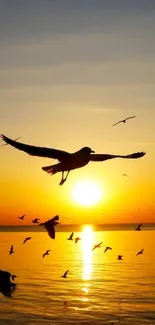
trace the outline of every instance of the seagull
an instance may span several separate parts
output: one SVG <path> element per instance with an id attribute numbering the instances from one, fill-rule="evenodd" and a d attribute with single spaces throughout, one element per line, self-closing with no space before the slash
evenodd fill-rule
<path id="1" fill-rule="evenodd" d="M 33 237 L 26 237 L 24 241 L 23 240 L 23 244 L 27 243 L 25 242 L 31 239 Z"/>
<path id="2" fill-rule="evenodd" d="M 14 280 L 17 276 L 15 275 L 11 275 L 13 282 Z"/>
<path id="3" fill-rule="evenodd" d="M 123 255 L 122 257 L 122 255 L 118 255 L 118 259 L 117 257 L 118 260 L 122 260 Z"/>
<path id="4" fill-rule="evenodd" d="M 60 224 L 55 220 L 59 220 L 59 216 L 57 214 L 55 217 L 43 223 L 40 223 L 39 226 L 44 226 L 47 231 L 49 236 L 53 239 L 55 239 L 55 230 L 54 226 L 57 226 L 55 225 Z"/>
<path id="5" fill-rule="evenodd" d="M 11 245 L 9 253 L 10 255 L 14 253 L 13 246 L 14 245 Z"/>
<path id="6" fill-rule="evenodd" d="M 53 165 L 42 167 L 43 170 L 52 175 L 57 174 L 55 173 L 62 172 L 62 177 L 59 185 L 63 185 L 66 181 L 71 170 L 77 169 L 85 166 L 91 161 L 97 162 L 115 158 L 136 159 L 144 156 L 146 152 L 138 152 L 126 155 L 104 154 L 92 154 L 95 152 L 89 147 L 84 147 L 77 151 L 73 153 L 51 148 L 41 147 L 25 144 L 15 141 L 9 138 L 4 135 L 1 135 L 2 140 L 8 144 L 12 146 L 33 156 L 45 157 L 55 159 L 59 161 L 58 163 Z M 66 170 L 66 175 L 64 178 L 64 173 Z"/>
<path id="7" fill-rule="evenodd" d="M 13 140 L 15 141 L 19 140 L 21 137 L 21 136 L 15 139 Z M 6 144 L 1 145 L 1 147 L 4 146 L 8 145 L 8 143 L 4 143 Z"/>
<path id="8" fill-rule="evenodd" d="M 137 116 L 133 116 L 129 117 L 123 120 L 121 120 L 111 126 L 115 126 L 120 123 L 126 123 L 127 120 L 131 119 L 136 117 Z"/>
<path id="9" fill-rule="evenodd" d="M 107 246 L 104 251 L 105 254 L 107 252 L 105 251 L 112 250 L 112 248 L 108 246 Z"/>
<path id="10" fill-rule="evenodd" d="M 11 282 L 10 279 L 10 278 L 14 276 L 15 277 L 16 277 L 15 275 L 11 275 L 11 273 L 9 272 L 0 270 L 0 291 L 3 295 L 7 297 L 11 297 L 16 287 L 16 284 Z"/>
<path id="11" fill-rule="evenodd" d="M 23 215 L 17 218 L 21 219 L 19 220 L 24 220 L 24 218 L 26 214 Z"/>
<path id="12" fill-rule="evenodd" d="M 40 219 L 38 218 L 36 218 L 32 220 L 32 222 L 38 224 Z"/>
<path id="13" fill-rule="evenodd" d="M 128 177 L 128 175 L 124 173 L 124 174 L 121 175 L 127 177 Z"/>
<path id="14" fill-rule="evenodd" d="M 52 250 L 47 250 L 43 255 L 42 257 L 44 258 L 46 255 L 49 255 L 49 252 Z"/>
<path id="15" fill-rule="evenodd" d="M 102 243 L 101 241 L 100 243 L 93 246 L 92 251 L 96 249 L 96 248 L 100 248 Z"/>
<path id="16" fill-rule="evenodd" d="M 144 250 L 144 249 L 140 250 L 136 255 L 137 256 L 143 254 Z"/>
<path id="17" fill-rule="evenodd" d="M 82 239 L 80 237 L 76 237 L 75 239 L 75 243 L 76 243 L 80 240 Z"/>
<path id="18" fill-rule="evenodd" d="M 142 223 L 138 225 L 135 229 L 135 230 L 140 231 L 141 230 L 141 226 L 144 224 Z"/>
<path id="19" fill-rule="evenodd" d="M 72 234 L 66 239 L 69 240 L 75 240 L 73 238 L 74 232 L 70 233 Z"/>
<path id="20" fill-rule="evenodd" d="M 67 275 L 69 271 L 68 269 L 63 275 L 62 277 L 65 278 L 67 278 Z"/>

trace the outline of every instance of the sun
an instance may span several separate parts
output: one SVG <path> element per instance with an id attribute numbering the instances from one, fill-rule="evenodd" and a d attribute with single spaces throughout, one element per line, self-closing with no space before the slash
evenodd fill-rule
<path id="1" fill-rule="evenodd" d="M 80 182 L 76 184 L 73 190 L 72 195 L 75 202 L 83 206 L 90 206 L 94 205 L 99 202 L 102 196 L 101 190 L 99 186 L 94 182 L 90 181 L 80 181 Z"/>

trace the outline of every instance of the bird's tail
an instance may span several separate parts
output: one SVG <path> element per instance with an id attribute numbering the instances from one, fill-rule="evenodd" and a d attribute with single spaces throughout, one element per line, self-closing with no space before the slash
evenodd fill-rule
<path id="1" fill-rule="evenodd" d="M 56 174 L 57 172 L 61 171 L 59 167 L 60 164 L 56 164 L 54 165 L 53 165 L 42 167 L 43 170 L 48 173 L 52 175 Z"/>

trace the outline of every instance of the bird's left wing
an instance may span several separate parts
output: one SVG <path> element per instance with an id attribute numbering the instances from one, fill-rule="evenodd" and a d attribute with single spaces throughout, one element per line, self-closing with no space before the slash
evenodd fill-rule
<path id="1" fill-rule="evenodd" d="M 122 122 L 122 120 L 119 121 L 112 125 L 112 126 L 116 126 L 118 124 Z"/>
<path id="2" fill-rule="evenodd" d="M 104 161 L 109 159 L 118 158 L 133 159 L 135 159 L 143 157 L 146 153 L 144 152 L 136 152 L 138 153 L 134 153 L 127 155 L 120 155 L 104 154 L 91 154 L 90 157 L 90 161 Z"/>
<path id="3" fill-rule="evenodd" d="M 29 155 L 43 157 L 51 158 L 56 159 L 60 161 L 67 159 L 70 155 L 68 152 L 56 149 L 49 148 L 43 147 L 34 146 L 26 144 L 21 143 L 13 140 L 9 138 L 4 135 L 1 135 L 2 140 L 8 144 L 16 148 L 29 154 Z"/>
<path id="4" fill-rule="evenodd" d="M 133 116 L 126 118 L 126 120 L 131 119 L 136 117 L 137 116 Z"/>

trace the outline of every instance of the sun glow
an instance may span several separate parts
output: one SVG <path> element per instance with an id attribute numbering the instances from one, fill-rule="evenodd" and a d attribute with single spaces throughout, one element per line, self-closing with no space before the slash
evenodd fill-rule
<path id="1" fill-rule="evenodd" d="M 72 194 L 74 200 L 79 204 L 84 206 L 88 206 L 95 205 L 96 203 L 100 201 L 102 195 L 99 187 L 96 183 L 89 181 L 82 181 L 78 183 L 77 183 L 74 188 Z"/>

